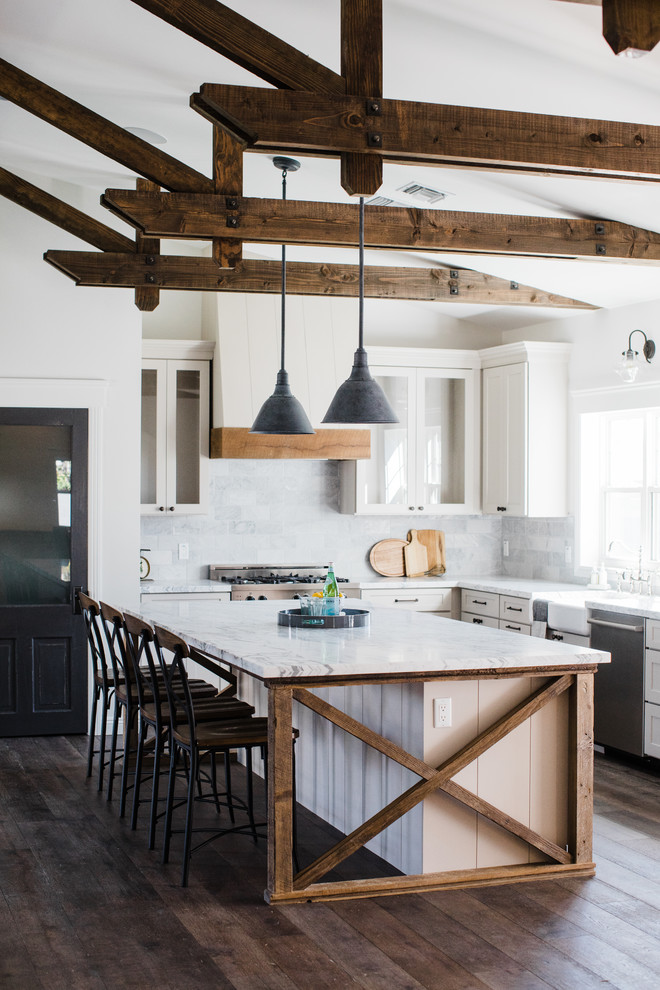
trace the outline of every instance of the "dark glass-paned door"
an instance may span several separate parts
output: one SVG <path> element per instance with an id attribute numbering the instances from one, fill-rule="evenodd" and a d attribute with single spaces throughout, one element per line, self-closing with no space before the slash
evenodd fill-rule
<path id="1" fill-rule="evenodd" d="M 74 588 L 86 586 L 87 554 L 87 410 L 0 409 L 0 736 L 86 731 L 87 669 L 84 628 L 81 616 L 74 613 Z"/>

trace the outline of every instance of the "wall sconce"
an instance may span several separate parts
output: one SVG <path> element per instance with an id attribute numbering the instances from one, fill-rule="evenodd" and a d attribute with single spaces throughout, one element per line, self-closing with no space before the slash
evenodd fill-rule
<path id="1" fill-rule="evenodd" d="M 639 329 L 635 329 L 630 333 L 629 338 L 628 347 L 626 351 L 622 352 L 622 359 L 618 366 L 615 370 L 626 383 L 633 383 L 637 376 L 641 362 L 637 360 L 639 356 L 638 352 L 633 350 L 631 342 L 633 334 L 637 333 L 641 333 L 645 342 L 643 346 L 642 352 L 647 363 L 650 363 L 655 354 L 655 344 L 653 340 L 649 339 L 645 333 Z"/>

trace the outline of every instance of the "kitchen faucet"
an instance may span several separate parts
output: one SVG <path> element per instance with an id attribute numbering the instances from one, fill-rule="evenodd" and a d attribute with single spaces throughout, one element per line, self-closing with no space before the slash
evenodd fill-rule
<path id="1" fill-rule="evenodd" d="M 632 554 L 636 554 L 638 562 L 637 573 L 630 574 L 631 588 L 632 591 L 632 583 L 636 581 L 640 582 L 640 592 L 642 582 L 650 581 L 651 574 L 643 574 L 642 569 L 643 547 L 640 545 L 635 551 L 622 541 L 615 539 L 609 543 L 607 550 L 608 554 L 612 551 L 613 546 L 617 545 Z M 625 570 L 622 575 L 625 581 Z M 649 591 L 650 594 L 650 586 Z"/>

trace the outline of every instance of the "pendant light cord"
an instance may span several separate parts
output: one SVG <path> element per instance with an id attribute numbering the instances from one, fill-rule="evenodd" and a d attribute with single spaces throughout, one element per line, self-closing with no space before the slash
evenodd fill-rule
<path id="1" fill-rule="evenodd" d="M 285 371 L 285 307 L 286 285 L 286 246 L 282 243 L 281 252 L 281 371 Z M 286 201 L 286 185 L 287 169 L 282 169 L 282 199 Z"/>
<path id="2" fill-rule="evenodd" d="M 359 306 L 359 319 L 358 323 L 359 333 L 359 349 L 363 349 L 364 306 L 364 197 L 360 197 L 359 204 Z"/>

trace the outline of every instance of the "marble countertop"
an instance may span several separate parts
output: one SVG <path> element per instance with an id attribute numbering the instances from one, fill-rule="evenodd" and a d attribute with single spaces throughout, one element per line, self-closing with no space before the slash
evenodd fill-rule
<path id="1" fill-rule="evenodd" d="M 465 672 L 469 676 L 501 670 L 526 673 L 608 662 L 610 654 L 455 621 L 423 613 L 370 606 L 370 626 L 348 629 L 291 628 L 277 625 L 277 610 L 297 606 L 294 601 L 234 602 L 223 606 L 198 600 L 187 602 L 142 602 L 138 614 L 147 621 L 160 625 L 181 636 L 193 645 L 261 679 L 322 678 L 367 675 L 375 676 Z M 363 601 L 347 599 L 346 607 L 364 607 Z"/>

